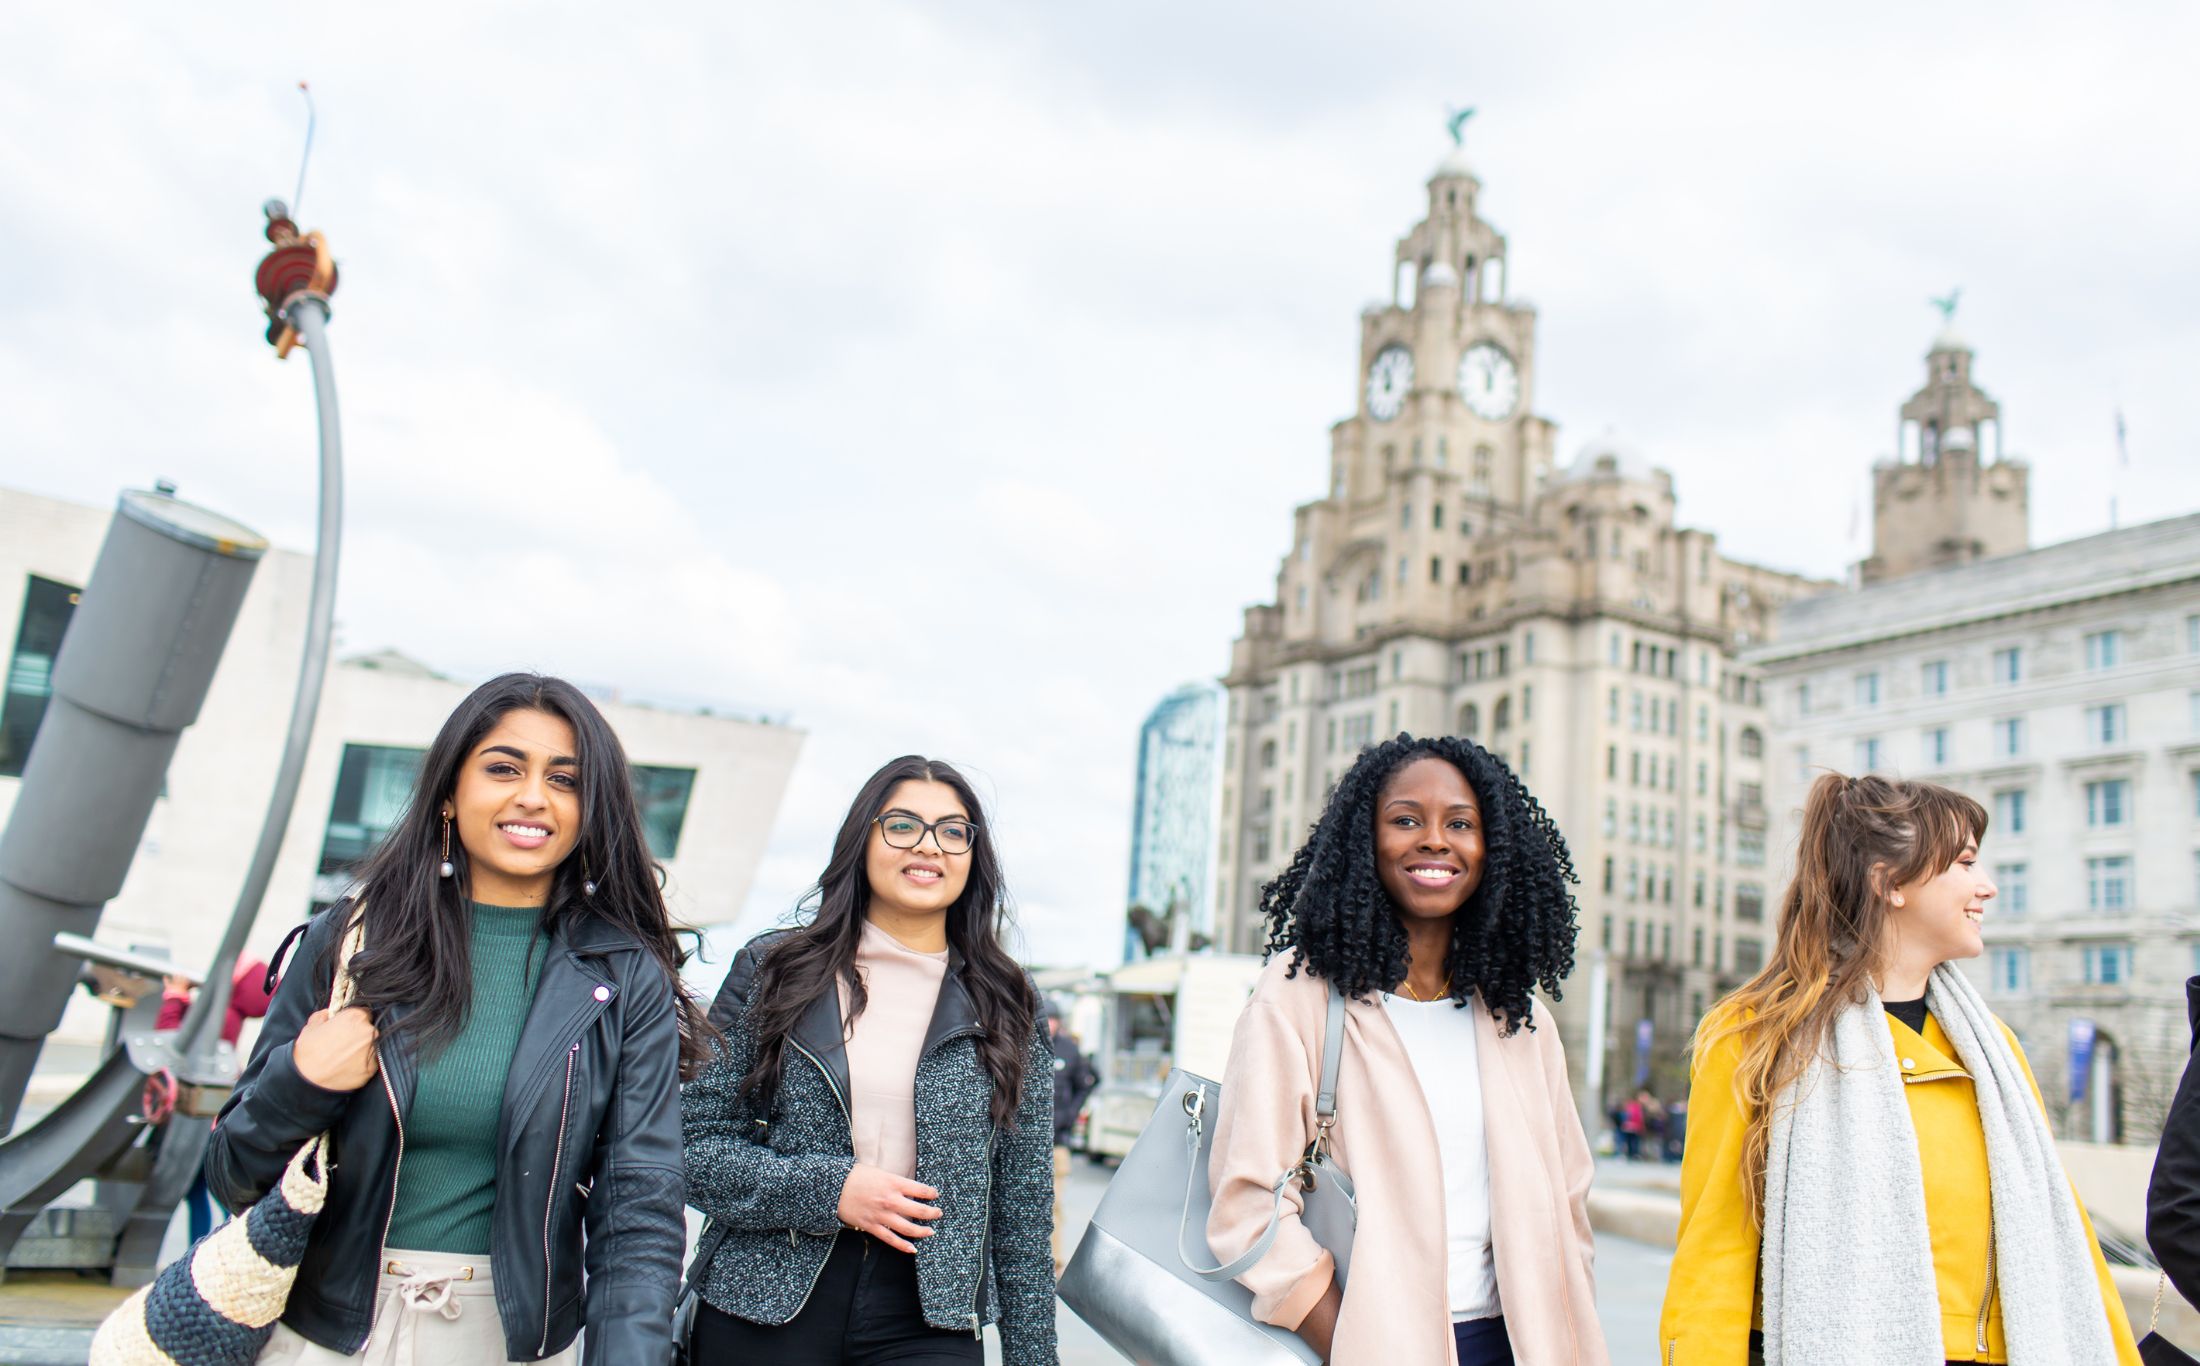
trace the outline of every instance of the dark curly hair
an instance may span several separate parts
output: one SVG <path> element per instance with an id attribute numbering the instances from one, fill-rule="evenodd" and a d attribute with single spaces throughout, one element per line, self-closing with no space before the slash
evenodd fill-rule
<path id="1" fill-rule="evenodd" d="M 1261 911 L 1268 923 L 1267 955 L 1293 950 L 1289 976 L 1303 968 L 1355 999 L 1390 989 L 1407 975 L 1408 941 L 1396 907 L 1381 883 L 1375 865 L 1374 833 L 1377 796 L 1395 772 L 1422 756 L 1441 758 L 1459 770 L 1474 792 L 1482 813 L 1486 863 L 1481 881 L 1454 919 L 1448 963 L 1454 1000 L 1463 1006 L 1476 991 L 1508 1036 L 1532 1021 L 1533 992 L 1538 986 L 1555 1000 L 1572 969 L 1578 925 L 1570 883 L 1578 882 L 1564 839 L 1542 806 L 1501 760 L 1471 741 L 1455 737 L 1418 738 L 1404 733 L 1364 750 L 1335 787 L 1319 820 L 1284 872 L 1262 889 Z"/>

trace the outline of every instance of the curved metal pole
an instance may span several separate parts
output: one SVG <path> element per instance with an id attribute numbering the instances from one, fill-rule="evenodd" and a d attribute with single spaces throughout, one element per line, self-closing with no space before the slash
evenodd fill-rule
<path id="1" fill-rule="evenodd" d="M 285 303 L 284 318 L 297 332 L 311 359 L 319 416 L 320 464 L 319 516 L 314 574 L 303 655 L 287 736 L 267 814 L 226 932 L 208 970 L 205 988 L 197 994 L 175 1038 L 174 1052 L 185 1061 L 187 1080 L 202 1061 L 210 1063 L 232 992 L 234 965 L 259 914 L 298 793 L 333 643 L 333 626 L 342 526 L 342 450 L 336 386 L 325 329 L 330 314 L 326 295 L 305 291 Z"/>

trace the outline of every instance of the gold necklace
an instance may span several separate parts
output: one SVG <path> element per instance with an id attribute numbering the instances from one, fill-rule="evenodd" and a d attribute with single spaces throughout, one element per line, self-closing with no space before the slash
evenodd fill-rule
<path id="1" fill-rule="evenodd" d="M 1413 1000 L 1420 1003 L 1430 1003 L 1437 1000 L 1447 999 L 1450 994 L 1451 980 L 1448 975 L 1435 997 L 1428 998 L 1422 997 L 1413 987 L 1409 978 L 1401 980 L 1400 989 Z"/>

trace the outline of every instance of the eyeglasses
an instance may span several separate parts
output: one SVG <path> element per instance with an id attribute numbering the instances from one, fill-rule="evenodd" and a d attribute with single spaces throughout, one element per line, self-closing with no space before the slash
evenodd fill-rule
<path id="1" fill-rule="evenodd" d="M 977 829 L 974 823 L 962 818 L 952 818 L 936 822 L 926 822 L 914 816 L 903 813 L 890 813 L 874 819 L 887 845 L 899 849 L 911 849 L 917 847 L 927 835 L 931 835 L 942 852 L 951 855 L 968 853 L 974 845 Z"/>

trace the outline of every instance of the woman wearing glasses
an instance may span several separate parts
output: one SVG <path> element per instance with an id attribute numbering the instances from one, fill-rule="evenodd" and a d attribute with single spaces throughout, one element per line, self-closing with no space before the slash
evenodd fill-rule
<path id="1" fill-rule="evenodd" d="M 682 1098 L 689 1201 L 725 1234 L 695 1278 L 699 1293 L 693 1358 L 700 1366 L 983 1361 L 982 1325 L 999 1322 L 1004 1366 L 1052 1366 L 1056 1359 L 1052 1262 L 1052 1069 L 1035 987 L 999 942 L 1007 900 L 1000 866 L 973 789 L 949 764 L 907 755 L 873 774 L 848 812 L 800 927 L 759 936 L 738 953 L 711 1013 L 726 1042 Z"/>

